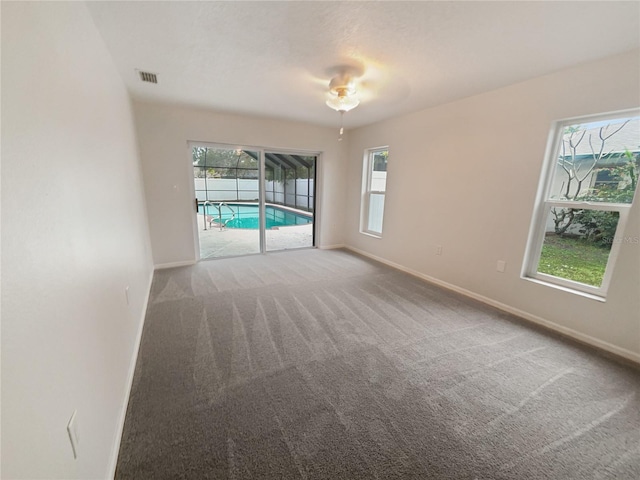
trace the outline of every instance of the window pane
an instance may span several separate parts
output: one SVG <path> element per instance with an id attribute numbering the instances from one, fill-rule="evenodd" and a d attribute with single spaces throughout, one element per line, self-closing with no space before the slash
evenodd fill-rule
<path id="1" fill-rule="evenodd" d="M 238 178 L 247 179 L 258 179 L 259 175 L 259 170 L 255 169 L 238 169 L 237 172 L 237 176 Z"/>
<path id="2" fill-rule="evenodd" d="M 370 191 L 378 191 L 382 192 L 386 191 L 387 162 L 388 160 L 388 150 L 383 151 L 376 151 L 372 153 L 371 164 Z"/>
<path id="3" fill-rule="evenodd" d="M 363 233 L 371 233 L 377 236 L 382 235 L 384 206 L 387 174 L 388 148 L 375 149 L 367 150 L 364 158 L 363 173 L 366 183 L 363 183 L 363 191 L 361 207 L 361 216 L 360 231 Z"/>
<path id="4" fill-rule="evenodd" d="M 603 202 L 631 204 L 638 182 L 638 173 L 640 162 L 640 117 L 632 117 L 570 125 L 565 127 L 556 158 L 556 163 L 549 198 L 557 200 Z"/>
<path id="5" fill-rule="evenodd" d="M 550 209 L 546 224 L 544 241 L 537 270 L 538 272 L 597 287 L 601 286 L 619 219 L 619 212 L 590 209 L 575 209 L 554 207 Z"/>
<path id="6" fill-rule="evenodd" d="M 211 168 L 207 170 L 207 176 L 209 177 L 222 178 L 235 179 L 236 175 L 237 169 L 233 168 Z"/>
<path id="7" fill-rule="evenodd" d="M 373 193 L 369 195 L 368 230 L 377 233 L 381 233 L 382 231 L 384 204 L 385 194 L 380 194 Z"/>
<path id="8" fill-rule="evenodd" d="M 252 156 L 243 151 L 238 159 L 237 164 L 239 168 L 244 168 L 253 169 L 257 170 L 259 167 L 257 158 L 253 158 L 258 156 L 254 152 L 254 156 Z"/>
<path id="9" fill-rule="evenodd" d="M 205 164 L 205 156 L 207 151 L 207 147 L 193 147 L 192 150 L 192 162 L 194 166 L 204 166 Z"/>
<path id="10" fill-rule="evenodd" d="M 387 169 L 388 151 L 378 151 L 373 153 L 373 171 L 386 172 Z"/>
<path id="11" fill-rule="evenodd" d="M 227 167 L 238 167 L 257 168 L 257 154 L 251 151 L 251 155 L 242 150 L 222 149 L 199 147 L 194 147 L 192 150 L 194 166 Z"/>
<path id="12" fill-rule="evenodd" d="M 382 192 L 386 191 L 386 177 L 387 173 L 379 171 L 373 171 L 371 179 L 371 191 L 377 191 Z"/>

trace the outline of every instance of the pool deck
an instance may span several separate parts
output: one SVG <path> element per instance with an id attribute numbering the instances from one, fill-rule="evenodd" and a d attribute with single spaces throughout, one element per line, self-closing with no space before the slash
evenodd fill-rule
<path id="1" fill-rule="evenodd" d="M 215 225 L 209 229 L 208 223 L 206 232 L 203 226 L 203 214 L 197 214 L 197 222 L 200 244 L 200 259 L 206 259 L 260 253 L 259 240 L 259 230 L 225 228 L 221 229 Z M 280 227 L 266 231 L 266 245 L 267 251 L 290 249 L 308 247 L 312 247 L 313 224 Z"/>

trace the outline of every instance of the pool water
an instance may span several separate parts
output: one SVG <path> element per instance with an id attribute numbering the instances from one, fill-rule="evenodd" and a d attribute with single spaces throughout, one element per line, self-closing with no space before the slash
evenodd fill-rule
<path id="1" fill-rule="evenodd" d="M 259 209 L 258 205 L 251 205 L 227 203 L 221 207 L 221 216 L 222 222 L 229 220 L 226 224 L 226 228 L 247 229 L 259 229 Z M 312 217 L 300 214 L 276 207 L 268 205 L 265 207 L 266 229 L 271 229 L 275 227 L 280 227 L 298 225 L 304 225 L 312 223 Z M 219 222 L 219 214 L 216 202 L 212 205 L 206 205 L 206 214 L 212 216 L 215 222 Z M 226 205 L 235 211 L 235 218 L 233 218 L 232 212 Z"/>

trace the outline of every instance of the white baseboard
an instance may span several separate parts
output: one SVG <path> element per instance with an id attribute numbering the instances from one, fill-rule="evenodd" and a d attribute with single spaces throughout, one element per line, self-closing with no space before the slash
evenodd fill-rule
<path id="1" fill-rule="evenodd" d="M 152 281 L 153 281 L 153 269 L 150 274 L 146 289 L 147 293 L 142 312 L 142 316 L 139 327 L 137 332 L 129 368 L 127 381 L 125 395 L 119 421 L 117 427 L 116 436 L 113 443 L 114 444 L 110 463 L 109 474 L 107 478 L 114 479 L 116 471 L 119 452 L 129 401 L 140 345 L 148 306 L 150 298 Z"/>
<path id="2" fill-rule="evenodd" d="M 358 254 L 372 259 L 421 279 L 464 295 L 519 317 L 537 324 L 554 331 L 575 339 L 581 342 L 598 348 L 624 358 L 633 362 L 640 364 L 640 354 L 617 346 L 607 342 L 566 327 L 506 304 L 500 302 L 447 282 L 438 279 L 419 272 L 356 248 L 349 246 L 345 246 L 345 248 Z"/>
<path id="3" fill-rule="evenodd" d="M 335 244 L 331 245 L 324 245 L 317 247 L 322 250 L 327 250 L 336 249 L 345 248 L 345 245 L 343 244 Z"/>
<path id="4" fill-rule="evenodd" d="M 195 260 L 190 260 L 191 261 L 169 262 L 170 263 L 157 264 L 153 267 L 157 270 L 171 268 L 179 267 L 184 266 L 188 266 L 193 265 L 197 263 Z"/>

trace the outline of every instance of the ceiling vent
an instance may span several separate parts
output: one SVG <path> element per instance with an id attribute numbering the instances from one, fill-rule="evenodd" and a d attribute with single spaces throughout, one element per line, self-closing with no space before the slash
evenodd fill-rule
<path id="1" fill-rule="evenodd" d="M 156 84 L 158 83 L 157 74 L 143 71 L 137 70 L 138 73 L 141 80 L 141 81 Z"/>

